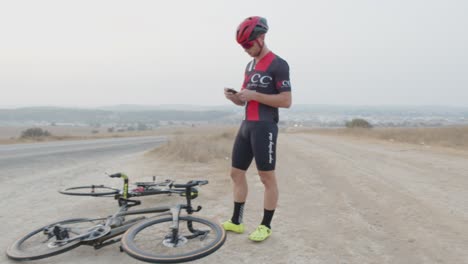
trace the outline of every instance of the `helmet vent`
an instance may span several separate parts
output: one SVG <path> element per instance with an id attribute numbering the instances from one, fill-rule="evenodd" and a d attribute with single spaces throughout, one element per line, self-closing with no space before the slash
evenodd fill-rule
<path id="1" fill-rule="evenodd" d="M 245 31 L 249 28 L 248 27 L 244 27 L 241 33 L 240 34 L 241 36 L 244 35 Z"/>

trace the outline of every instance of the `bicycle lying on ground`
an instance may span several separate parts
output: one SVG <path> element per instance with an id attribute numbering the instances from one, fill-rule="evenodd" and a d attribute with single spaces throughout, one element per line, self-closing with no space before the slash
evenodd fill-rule
<path id="1" fill-rule="evenodd" d="M 8 257 L 15 260 L 36 260 L 56 255 L 68 251 L 81 245 L 88 245 L 97 249 L 122 241 L 121 249 L 131 256 L 142 261 L 162 263 L 176 263 L 194 260 L 208 255 L 214 252 L 222 246 L 226 238 L 225 230 L 218 224 L 208 219 L 192 216 L 193 213 L 202 210 L 201 206 L 193 207 L 191 202 L 194 198 L 192 194 L 194 187 L 207 184 L 209 181 L 190 181 L 185 184 L 173 184 L 167 189 L 179 194 L 184 193 L 186 203 L 176 205 L 134 210 L 128 209 L 142 203 L 137 200 L 132 200 L 118 196 L 119 209 L 113 215 L 99 218 L 76 218 L 59 221 L 39 228 L 27 234 L 14 242 L 6 251 Z M 158 213 L 150 217 L 142 216 L 126 220 L 126 216 L 147 214 Z M 128 179 L 124 174 L 118 173 L 109 177 Z M 188 215 L 180 216 L 181 211 L 185 211 Z M 124 234 L 121 239 L 115 237 Z"/>
<path id="2" fill-rule="evenodd" d="M 136 186 L 136 188 L 129 190 L 129 178 L 124 174 L 120 173 L 115 175 L 119 175 L 123 180 L 123 185 L 122 189 L 119 189 L 103 185 L 89 185 L 85 186 L 69 187 L 59 191 L 59 193 L 67 195 L 78 196 L 108 197 L 113 196 L 117 199 L 121 197 L 125 199 L 132 197 L 136 197 L 152 195 L 178 193 L 182 196 L 186 194 L 184 189 L 174 189 L 173 187 L 174 181 L 167 179 L 161 182 L 156 182 L 154 175 L 152 182 L 136 182 L 132 184 Z M 191 190 L 191 195 L 194 196 L 198 195 L 198 191 L 194 186 Z"/>

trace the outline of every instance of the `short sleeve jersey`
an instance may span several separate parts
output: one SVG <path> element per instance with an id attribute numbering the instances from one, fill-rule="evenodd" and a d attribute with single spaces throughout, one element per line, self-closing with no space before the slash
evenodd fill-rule
<path id="1" fill-rule="evenodd" d="M 257 64 L 254 60 L 247 64 L 245 72 L 245 77 L 242 89 L 254 90 L 257 92 L 265 94 L 278 94 L 282 92 L 290 92 L 291 88 L 289 76 L 289 67 L 286 61 L 269 51 Z M 279 119 L 278 108 L 259 103 L 259 102 L 252 100 L 247 103 L 245 113 L 245 120 L 252 121 L 266 121 L 278 123 Z"/>

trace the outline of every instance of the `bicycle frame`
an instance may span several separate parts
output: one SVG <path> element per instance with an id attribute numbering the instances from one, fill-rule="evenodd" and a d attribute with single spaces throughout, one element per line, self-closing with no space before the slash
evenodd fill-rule
<path id="1" fill-rule="evenodd" d="M 129 192 L 129 180 L 128 176 L 122 173 L 114 173 L 116 174 L 109 175 L 109 177 L 114 178 L 122 178 L 124 181 L 122 194 L 119 194 L 115 195 L 115 198 L 118 199 L 121 197 L 125 199 L 127 199 L 130 197 L 136 197 L 152 195 L 161 194 L 168 194 L 177 193 L 179 194 L 185 191 L 182 189 L 173 189 L 172 187 L 173 181 L 166 180 L 165 184 L 163 186 L 167 187 L 166 188 L 162 190 L 145 190 L 142 192 Z M 160 186 L 162 185 L 156 184 L 154 185 L 156 186 Z M 154 178 L 153 176 L 153 180 L 154 182 Z M 138 182 L 137 185 L 138 187 Z"/>

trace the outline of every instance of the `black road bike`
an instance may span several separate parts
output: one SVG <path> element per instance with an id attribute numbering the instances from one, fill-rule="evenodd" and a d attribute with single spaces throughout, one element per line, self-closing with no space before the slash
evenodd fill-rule
<path id="1" fill-rule="evenodd" d="M 156 263 L 176 263 L 194 260 L 208 255 L 214 252 L 222 246 L 226 238 L 225 231 L 219 224 L 204 218 L 192 216 L 192 214 L 201 210 L 202 206 L 192 207 L 192 201 L 194 197 L 194 187 L 205 185 L 209 181 L 190 181 L 185 184 L 172 184 L 165 190 L 182 195 L 186 198 L 186 203 L 176 205 L 134 210 L 128 210 L 134 206 L 140 205 L 141 201 L 128 199 L 124 194 L 129 192 L 124 190 L 123 195 L 113 193 L 118 201 L 119 209 L 111 216 L 96 218 L 71 218 L 40 227 L 16 240 L 6 251 L 8 258 L 16 260 L 36 260 L 56 255 L 68 251 L 81 245 L 87 245 L 98 249 L 121 241 L 121 250 L 139 260 Z M 128 183 L 128 177 L 120 173 L 109 175 L 114 178 L 123 178 Z M 181 211 L 185 211 L 186 215 L 181 215 Z M 154 214 L 149 217 L 145 217 L 146 214 Z M 128 216 L 138 216 L 133 218 Z"/>

